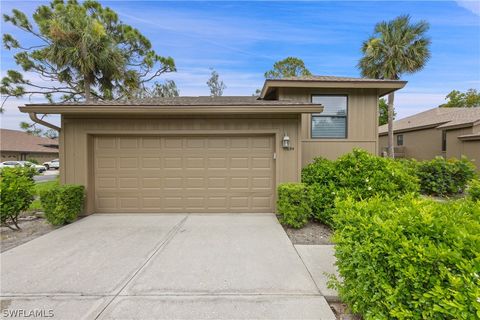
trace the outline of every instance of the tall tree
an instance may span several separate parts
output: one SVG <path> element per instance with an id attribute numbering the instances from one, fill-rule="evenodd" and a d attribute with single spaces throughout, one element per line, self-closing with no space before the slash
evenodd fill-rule
<path id="1" fill-rule="evenodd" d="M 460 108 L 462 107 L 467 108 L 476 107 L 480 107 L 480 93 L 475 89 L 471 88 L 465 92 L 461 92 L 457 90 L 451 91 L 446 97 L 447 103 L 441 105 L 438 107 L 453 107 Z"/>
<path id="2" fill-rule="evenodd" d="M 26 45 L 22 44 L 10 34 L 3 34 L 3 43 L 6 49 L 19 51 L 13 57 L 24 72 L 30 73 L 33 77 L 29 79 L 23 77 L 23 73 L 9 69 L 1 82 L 0 92 L 4 98 L 3 104 L 10 97 L 18 97 L 39 95 L 51 102 L 106 100 L 128 98 L 140 89 L 149 85 L 150 81 L 164 73 L 176 71 L 174 61 L 171 57 L 163 57 L 156 54 L 149 40 L 136 29 L 120 21 L 115 12 L 95 1 L 89 0 L 80 3 L 75 0 L 54 0 L 48 5 L 40 5 L 33 15 L 34 25 L 23 12 L 14 9 L 11 15 L 4 15 L 4 20 L 35 38 L 37 42 Z"/>
<path id="3" fill-rule="evenodd" d="M 212 69 L 211 71 L 211 75 L 207 82 L 206 83 L 210 90 L 210 95 L 213 97 L 222 96 L 223 94 L 224 89 L 226 89 L 226 86 L 222 80 L 221 81 L 219 75 L 216 71 Z"/>
<path id="4" fill-rule="evenodd" d="M 382 99 L 379 99 L 379 125 L 384 125 L 388 123 L 388 105 L 385 99 L 384 98 L 380 98 Z M 393 119 L 395 119 L 396 114 L 394 113 Z"/>
<path id="5" fill-rule="evenodd" d="M 150 88 L 143 89 L 138 92 L 137 97 L 142 98 L 153 98 L 158 97 L 162 98 L 169 97 L 179 97 L 179 90 L 176 85 L 176 83 L 172 80 L 165 80 L 164 83 L 155 82 L 155 84 Z"/>
<path id="6" fill-rule="evenodd" d="M 295 57 L 288 57 L 284 59 L 276 62 L 275 62 L 272 69 L 264 73 L 265 78 L 269 79 L 275 79 L 289 77 L 308 76 L 312 73 L 306 68 L 303 60 Z"/>
<path id="7" fill-rule="evenodd" d="M 423 68 L 430 57 L 430 40 L 426 35 L 430 25 L 425 21 L 421 21 L 416 23 L 411 23 L 409 15 L 404 16 L 400 16 L 391 21 L 384 21 L 377 24 L 374 29 L 374 34 L 364 42 L 361 49 L 363 56 L 357 65 L 361 71 L 362 76 L 373 78 L 399 80 L 404 73 L 413 73 L 419 71 Z M 394 157 L 393 125 L 394 105 L 394 94 L 393 92 L 388 95 L 388 156 Z"/>
<path id="8" fill-rule="evenodd" d="M 23 122 L 20 122 L 20 128 L 26 132 L 28 134 L 35 136 L 41 136 L 43 132 L 43 130 L 42 129 L 32 125 L 29 123 L 25 122 L 21 121 Z"/>

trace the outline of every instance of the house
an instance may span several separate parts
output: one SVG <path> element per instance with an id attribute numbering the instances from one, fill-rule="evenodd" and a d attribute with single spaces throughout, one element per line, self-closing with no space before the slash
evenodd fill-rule
<path id="1" fill-rule="evenodd" d="M 335 158 L 357 147 L 378 153 L 378 97 L 403 87 L 407 82 L 399 81 L 318 76 L 272 80 L 266 80 L 259 97 L 183 97 L 85 103 L 47 104 L 30 104 L 19 108 L 44 125 L 50 125 L 37 117 L 37 113 L 61 115 L 60 146 L 61 182 L 85 185 L 87 190 L 85 213 L 146 212 L 275 212 L 276 188 L 279 183 L 300 181 L 302 167 L 317 157 Z"/>
<path id="2" fill-rule="evenodd" d="M 54 159 L 59 157 L 59 149 L 58 140 L 35 136 L 25 133 L 27 132 L 5 129 L 0 129 L 0 148 L 1 162 L 12 160 L 34 160 L 40 163 Z"/>
<path id="3" fill-rule="evenodd" d="M 480 108 L 445 108 L 437 107 L 400 120 L 394 121 L 394 144 L 397 156 L 401 157 L 412 158 L 419 160 L 426 160 L 431 159 L 437 156 L 443 156 L 447 158 L 459 158 L 463 155 L 471 159 L 477 160 L 476 165 L 480 169 Z M 379 151 L 382 152 L 387 149 L 388 141 L 388 136 L 387 125 L 379 126 Z"/>

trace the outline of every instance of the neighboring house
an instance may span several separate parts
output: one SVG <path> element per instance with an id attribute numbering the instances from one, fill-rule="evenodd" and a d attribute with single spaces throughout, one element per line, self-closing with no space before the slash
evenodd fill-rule
<path id="1" fill-rule="evenodd" d="M 426 160 L 434 158 L 436 156 L 443 156 L 447 158 L 459 158 L 463 155 L 475 160 L 477 168 L 480 168 L 480 107 L 478 108 L 434 108 L 400 120 L 394 121 L 394 140 L 397 157 L 413 158 L 419 160 Z M 379 127 L 379 148 L 381 153 L 385 151 L 388 144 L 387 137 L 387 124 Z"/>
<path id="2" fill-rule="evenodd" d="M 59 157 L 59 147 L 58 140 L 35 136 L 26 133 L 21 131 L 5 129 L 0 129 L 0 148 L 1 162 L 12 160 L 35 160 L 42 163 Z"/>
<path id="3" fill-rule="evenodd" d="M 259 97 L 183 97 L 104 102 L 57 104 L 30 104 L 19 108 L 35 119 L 36 113 L 61 114 L 60 150 L 61 182 L 85 185 L 87 190 L 86 213 L 104 212 L 275 212 L 276 188 L 279 183 L 300 181 L 302 167 L 317 157 L 335 158 L 358 147 L 378 154 L 378 97 L 404 87 L 406 82 L 400 81 L 330 77 L 304 77 L 276 80 L 266 80 Z"/>

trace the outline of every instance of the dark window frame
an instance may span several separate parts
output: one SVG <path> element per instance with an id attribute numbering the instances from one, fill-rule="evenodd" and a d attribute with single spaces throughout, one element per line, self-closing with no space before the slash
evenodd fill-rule
<path id="1" fill-rule="evenodd" d="M 335 139 L 340 140 L 344 140 L 348 139 L 348 135 L 349 113 L 349 95 L 347 94 L 311 94 L 311 101 L 313 104 L 313 99 L 315 96 L 328 97 L 345 97 L 346 99 L 346 111 L 345 116 L 330 116 L 322 115 L 322 113 L 316 114 L 311 113 L 310 122 L 310 138 L 313 139 L 326 139 L 330 140 Z M 313 118 L 316 117 L 321 117 L 328 118 L 326 117 L 335 118 L 345 118 L 345 136 L 343 137 L 314 137 L 313 134 Z"/>
<path id="2" fill-rule="evenodd" d="M 396 140 L 397 146 L 403 146 L 404 144 L 404 138 L 403 134 L 399 134 L 396 136 Z M 399 138 L 401 141 L 401 143 L 399 143 Z"/>

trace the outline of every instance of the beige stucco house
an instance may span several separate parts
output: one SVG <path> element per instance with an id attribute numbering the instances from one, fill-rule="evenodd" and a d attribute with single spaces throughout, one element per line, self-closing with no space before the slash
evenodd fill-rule
<path id="1" fill-rule="evenodd" d="M 58 140 L 44 137 L 34 136 L 22 131 L 6 129 L 0 129 L 0 150 L 1 162 L 10 161 L 33 160 L 42 163 L 59 157 L 59 149 Z"/>
<path id="2" fill-rule="evenodd" d="M 359 147 L 378 154 L 378 97 L 403 87 L 407 82 L 368 79 L 329 77 L 304 77 L 265 81 L 260 97 L 185 97 L 76 104 L 32 104 L 20 107 L 20 111 L 29 113 L 32 119 L 48 125 L 37 118 L 36 113 L 61 114 L 60 146 L 61 182 L 85 185 L 87 190 L 86 213 L 135 212 L 275 212 L 276 187 L 279 183 L 300 181 L 301 167 L 319 156 L 334 158 Z"/>
<path id="3" fill-rule="evenodd" d="M 419 160 L 425 160 L 432 159 L 437 156 L 442 156 L 448 158 L 458 158 L 464 156 L 477 161 L 473 162 L 480 168 L 480 108 L 434 108 L 400 120 L 394 121 L 394 139 L 396 154 L 397 157 L 413 158 Z M 387 125 L 379 127 L 379 149 L 380 153 L 385 151 L 388 143 L 387 138 Z"/>

